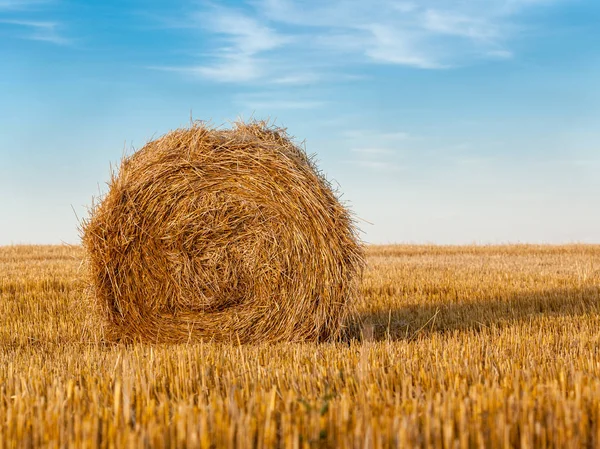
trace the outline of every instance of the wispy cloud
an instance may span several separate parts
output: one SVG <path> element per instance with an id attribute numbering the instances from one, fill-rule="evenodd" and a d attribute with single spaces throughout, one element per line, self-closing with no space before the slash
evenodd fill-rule
<path id="1" fill-rule="evenodd" d="M 240 11 L 216 7 L 194 13 L 192 18 L 198 25 L 214 35 L 219 46 L 214 53 L 210 54 L 206 63 L 193 66 L 186 69 L 203 77 L 222 82 L 243 82 L 252 81 L 266 76 L 268 64 L 260 55 L 283 46 L 290 42 L 291 37 L 280 34 L 267 25 L 252 17 L 244 14 Z"/>
<path id="2" fill-rule="evenodd" d="M 490 50 L 485 54 L 491 58 L 502 59 L 509 59 L 513 57 L 514 55 L 512 51 L 504 49 L 499 49 L 495 50 Z"/>
<path id="3" fill-rule="evenodd" d="M 8 25 L 16 29 L 15 35 L 20 38 L 31 40 L 46 42 L 58 45 L 69 45 L 72 41 L 60 34 L 61 24 L 57 22 L 50 21 L 28 20 L 4 19 L 0 19 L 0 24 Z"/>
<path id="4" fill-rule="evenodd" d="M 397 164 L 384 161 L 362 160 L 346 160 L 345 163 L 363 168 L 374 171 L 381 172 L 386 172 L 391 173 L 398 172 L 403 170 L 402 166 Z"/>
<path id="5" fill-rule="evenodd" d="M 426 69 L 445 69 L 467 64 L 482 58 L 500 60 L 514 57 L 510 43 L 519 37 L 519 24 L 525 20 L 525 11 L 564 0 L 492 0 L 480 2 L 425 0 L 421 1 L 375 0 L 368 2 L 356 0 L 333 0 L 326 2 L 314 0 L 248 0 L 237 9 L 210 4 L 190 13 L 191 20 L 181 26 L 199 29 L 208 34 L 208 42 L 216 51 L 203 56 L 199 62 L 181 68 L 189 73 L 215 81 L 226 82 L 299 85 L 320 82 L 331 77 L 322 74 L 344 72 L 369 64 L 384 64 Z"/>
<path id="6" fill-rule="evenodd" d="M 0 11 L 6 10 L 10 10 L 20 8 L 20 3 L 22 2 L 7 0 L 9 1 L 0 1 Z"/>
<path id="7" fill-rule="evenodd" d="M 342 136 L 352 142 L 364 142 L 368 145 L 373 145 L 373 142 L 377 142 L 379 146 L 380 144 L 388 145 L 391 143 L 397 143 L 400 141 L 404 141 L 413 137 L 408 132 L 400 131 L 383 131 L 368 129 L 352 129 L 341 132 Z"/>
<path id="8" fill-rule="evenodd" d="M 374 0 L 368 3 L 344 0 L 334 0 L 325 3 L 314 0 L 303 2 L 301 8 L 296 0 L 258 0 L 255 4 L 260 15 L 273 23 L 279 23 L 309 28 L 318 36 L 317 40 L 327 44 L 330 48 L 363 56 L 375 62 L 401 65 L 427 69 L 439 69 L 466 62 L 465 58 L 474 54 L 495 57 L 500 53 L 504 57 L 512 53 L 507 47 L 517 31 L 514 24 L 520 22 L 519 14 L 528 8 L 538 7 L 561 0 L 491 0 L 487 2 L 468 2 L 453 0 L 443 3 L 436 0 L 426 0 L 419 2 L 400 2 L 392 0 Z"/>
<path id="9" fill-rule="evenodd" d="M 437 60 L 432 51 L 426 51 L 424 42 L 418 42 L 424 40 L 416 33 L 410 33 L 389 25 L 379 24 L 375 24 L 365 27 L 370 33 L 370 39 L 371 43 L 364 49 L 364 54 L 375 62 L 379 62 L 391 64 L 410 66 L 423 69 L 440 69 L 448 66 L 447 63 Z"/>
<path id="10" fill-rule="evenodd" d="M 244 108 L 255 112 L 287 110 L 307 110 L 320 108 L 326 104 L 325 102 L 311 99 L 290 97 L 290 94 L 278 93 L 260 93 L 238 95 L 234 100 L 234 102 Z"/>
<path id="11" fill-rule="evenodd" d="M 370 147 L 367 147 L 363 148 L 353 148 L 350 150 L 351 152 L 366 155 L 391 155 L 396 153 L 396 151 L 388 148 Z"/>
<path id="12" fill-rule="evenodd" d="M 308 72 L 310 73 L 289 74 L 283 75 L 279 77 L 272 79 L 273 83 L 281 85 L 295 85 L 312 84 L 317 82 L 323 79 L 323 76 L 318 74 Z"/>
<path id="13" fill-rule="evenodd" d="M 477 41 L 492 41 L 501 37 L 501 33 L 496 24 L 492 23 L 485 17 L 473 17 L 466 15 L 447 11 L 432 9 L 427 9 L 423 14 L 423 24 L 425 29 L 437 34 L 463 37 Z"/>
<path id="14" fill-rule="evenodd" d="M 8 34 L 15 38 L 44 42 L 59 45 L 68 45 L 72 44 L 72 40 L 64 35 L 64 24 L 60 21 L 49 18 L 48 13 L 49 7 L 55 3 L 54 0 L 0 0 L 0 26 L 8 30 Z"/>
<path id="15" fill-rule="evenodd" d="M 28 9 L 48 3 L 48 2 L 52 0 L 0 0 L 0 11 L 15 11 Z"/>
<path id="16" fill-rule="evenodd" d="M 276 101 L 254 102 L 246 103 L 244 107 L 258 111 L 271 111 L 295 109 L 313 109 L 321 107 L 326 103 L 319 101 L 286 100 L 280 100 Z"/>

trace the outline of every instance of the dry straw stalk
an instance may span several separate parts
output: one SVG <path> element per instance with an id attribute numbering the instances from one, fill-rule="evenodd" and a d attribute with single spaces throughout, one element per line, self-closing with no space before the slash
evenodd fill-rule
<path id="1" fill-rule="evenodd" d="M 351 214 L 339 201 L 331 186 L 304 151 L 292 142 L 284 130 L 270 127 L 264 122 L 236 123 L 231 130 L 215 129 L 201 123 L 174 131 L 150 143 L 123 161 L 117 174 L 113 174 L 107 194 L 92 210 L 82 229 L 94 295 L 105 317 L 109 338 L 158 342 L 184 342 L 201 340 L 245 342 L 331 340 L 339 336 L 357 295 L 358 278 L 363 266 L 363 253 Z"/>

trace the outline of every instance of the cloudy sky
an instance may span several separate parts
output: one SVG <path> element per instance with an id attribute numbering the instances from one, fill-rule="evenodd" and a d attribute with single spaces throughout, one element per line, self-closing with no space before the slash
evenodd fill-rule
<path id="1" fill-rule="evenodd" d="M 78 242 L 77 226 L 93 196 L 105 191 L 110 164 L 162 133 L 189 123 L 190 116 L 222 125 L 237 118 L 270 118 L 304 143 L 359 218 L 367 242 L 497 243 L 502 242 L 600 242 L 600 2 L 579 0 L 329 0 L 168 1 L 0 0 L 0 244 Z"/>

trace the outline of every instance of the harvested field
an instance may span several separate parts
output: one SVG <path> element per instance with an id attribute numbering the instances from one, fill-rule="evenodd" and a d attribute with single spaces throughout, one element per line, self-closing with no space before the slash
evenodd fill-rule
<path id="1" fill-rule="evenodd" d="M 84 288 L 81 247 L 0 247 L 0 447 L 227 447 L 422 447 L 445 448 L 488 447 L 571 448 L 600 447 L 600 246 L 505 246 L 485 247 L 375 246 L 367 248 L 367 267 L 360 291 L 358 314 L 363 323 L 352 327 L 353 339 L 336 343 L 279 343 L 248 345 L 197 342 L 179 345 L 119 344 L 104 342 Z"/>

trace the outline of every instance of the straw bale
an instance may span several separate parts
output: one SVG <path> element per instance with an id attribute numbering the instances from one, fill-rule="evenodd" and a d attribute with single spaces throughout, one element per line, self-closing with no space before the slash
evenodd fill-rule
<path id="1" fill-rule="evenodd" d="M 108 338 L 127 341 L 136 340 L 153 342 L 224 341 L 243 342 L 286 341 L 325 341 L 338 337 L 352 309 L 357 293 L 357 281 L 363 266 L 363 253 L 351 214 L 340 202 L 330 184 L 303 150 L 290 139 L 284 129 L 273 128 L 264 122 L 236 123 L 232 129 L 215 129 L 199 121 L 189 128 L 176 130 L 148 144 L 122 161 L 118 173 L 113 173 L 107 194 L 91 210 L 82 227 L 82 241 L 86 251 L 93 294 L 105 319 Z"/>

